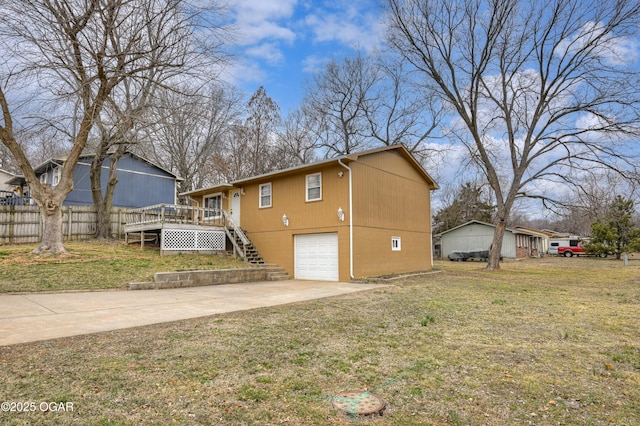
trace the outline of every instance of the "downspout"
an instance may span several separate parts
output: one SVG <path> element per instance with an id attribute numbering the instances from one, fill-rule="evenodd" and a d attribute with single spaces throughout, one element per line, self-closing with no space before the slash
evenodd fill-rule
<path id="1" fill-rule="evenodd" d="M 433 224 L 432 220 L 431 201 L 431 197 L 429 197 L 429 224 L 431 231 L 429 234 L 430 240 L 431 265 L 432 270 L 434 267 L 434 254 L 433 235 L 433 231 L 432 224 Z"/>
<path id="2" fill-rule="evenodd" d="M 352 189 L 352 172 L 351 168 L 344 164 L 339 157 L 338 162 L 342 167 L 348 170 L 349 174 L 349 247 L 350 277 L 352 280 L 355 279 L 354 274 L 354 267 L 353 244 L 353 212 L 352 208 L 353 204 Z"/>

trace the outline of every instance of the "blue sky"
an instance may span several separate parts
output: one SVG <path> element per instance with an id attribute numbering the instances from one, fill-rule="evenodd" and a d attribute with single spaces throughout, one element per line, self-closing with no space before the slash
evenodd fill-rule
<path id="1" fill-rule="evenodd" d="M 269 96 L 278 103 L 284 115 L 299 105 L 303 95 L 305 82 L 328 61 L 352 54 L 357 48 L 369 53 L 380 47 L 384 37 L 381 6 L 379 0 L 228 0 L 236 35 L 235 62 L 227 70 L 226 79 L 250 95 L 263 85 Z"/>

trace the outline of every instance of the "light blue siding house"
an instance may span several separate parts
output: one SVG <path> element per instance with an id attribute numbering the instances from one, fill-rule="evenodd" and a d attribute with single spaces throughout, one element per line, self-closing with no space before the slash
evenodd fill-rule
<path id="1" fill-rule="evenodd" d="M 177 198 L 177 185 L 181 178 L 157 165 L 141 157 L 131 153 L 125 153 L 118 161 L 116 175 L 118 180 L 112 203 L 113 207 L 128 208 L 138 208 L 158 204 L 176 204 Z M 71 206 L 86 206 L 93 205 L 91 190 L 90 169 L 94 155 L 82 155 L 79 160 L 74 170 L 74 188 L 68 195 L 63 204 Z M 50 159 L 34 169 L 41 182 L 51 184 L 54 188 L 59 181 L 65 159 Z M 110 159 L 106 159 L 102 167 L 101 183 L 104 195 L 109 172 Z M 16 177 L 11 182 L 15 185 L 26 185 L 23 177 Z M 29 188 L 23 188 L 26 194 Z"/>
<path id="2" fill-rule="evenodd" d="M 473 220 L 466 223 L 436 235 L 440 240 L 442 258 L 446 258 L 451 252 L 469 252 L 489 250 L 492 242 L 495 229 L 495 225 L 476 220 Z M 539 257 L 542 253 L 544 235 L 539 233 L 535 233 L 521 229 L 506 228 L 504 233 L 501 254 L 502 258 L 508 258 L 512 259 L 530 257 Z"/>

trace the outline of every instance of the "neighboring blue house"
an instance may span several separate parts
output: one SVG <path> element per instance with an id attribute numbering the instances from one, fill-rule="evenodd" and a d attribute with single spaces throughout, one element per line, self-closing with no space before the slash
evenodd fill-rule
<path id="1" fill-rule="evenodd" d="M 119 159 L 116 173 L 118 181 L 112 203 L 113 207 L 136 208 L 159 204 L 176 204 L 177 198 L 177 183 L 183 179 L 170 172 L 137 155 L 130 153 L 126 153 Z M 94 205 L 91 192 L 90 169 L 94 155 L 82 155 L 79 160 L 74 170 L 74 188 L 68 195 L 62 205 L 81 206 Z M 51 159 L 33 169 L 41 182 L 51 184 L 54 188 L 59 181 L 65 159 Z M 22 186 L 25 194 L 29 193 L 25 180 L 23 176 L 17 176 L 6 183 L 15 186 Z M 104 193 L 108 177 L 110 162 L 108 158 L 103 165 L 101 178 L 102 188 Z"/>

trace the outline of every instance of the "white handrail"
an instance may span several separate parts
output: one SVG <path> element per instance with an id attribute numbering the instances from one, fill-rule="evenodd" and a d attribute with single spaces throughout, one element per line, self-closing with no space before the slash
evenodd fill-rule
<path id="1" fill-rule="evenodd" d="M 127 225 L 135 225 L 149 223 L 174 223 L 178 222 L 182 223 L 186 222 L 198 225 L 207 224 L 213 224 L 217 220 L 221 219 L 222 216 L 219 209 L 197 207 L 171 204 L 157 204 L 141 208 L 132 209 L 127 212 Z"/>
<path id="2" fill-rule="evenodd" d="M 250 244 L 250 242 L 248 238 L 244 233 L 241 228 L 237 226 L 231 217 L 226 211 L 222 210 L 226 223 L 229 225 L 240 238 L 244 246 L 245 245 L 246 246 Z"/>

